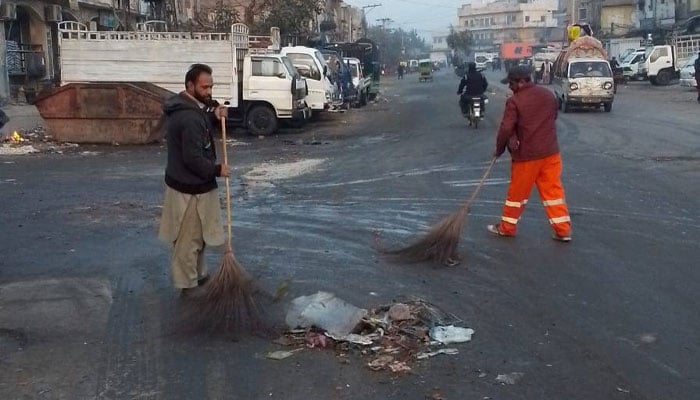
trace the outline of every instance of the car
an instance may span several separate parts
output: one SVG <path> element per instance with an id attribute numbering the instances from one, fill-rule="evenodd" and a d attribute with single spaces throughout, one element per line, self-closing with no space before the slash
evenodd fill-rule
<path id="1" fill-rule="evenodd" d="M 695 61 L 698 57 L 697 54 L 687 60 L 685 64 L 681 67 L 680 74 L 680 85 L 686 87 L 696 87 L 697 83 L 695 75 L 695 70 L 694 65 Z"/>

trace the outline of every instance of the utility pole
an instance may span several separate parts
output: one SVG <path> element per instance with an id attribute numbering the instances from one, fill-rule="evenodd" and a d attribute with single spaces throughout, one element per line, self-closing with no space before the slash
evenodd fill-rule
<path id="1" fill-rule="evenodd" d="M 381 22 L 382 24 L 382 30 L 385 31 L 386 29 L 386 24 L 394 22 L 393 19 L 389 18 L 381 18 L 376 20 L 377 22 Z"/>
<path id="2" fill-rule="evenodd" d="M 386 27 L 387 23 L 390 23 L 395 22 L 390 18 L 381 18 L 376 20 L 377 22 L 381 22 L 382 24 L 382 47 L 383 49 L 386 45 Z M 382 62 L 385 62 L 386 52 L 382 51 L 381 54 Z"/>
<path id="3" fill-rule="evenodd" d="M 368 28 L 368 24 L 366 18 L 367 14 L 373 10 L 375 8 L 380 7 L 382 6 L 381 2 L 376 4 L 366 5 L 361 7 L 363 18 L 364 24 L 362 25 L 363 31 L 363 35 L 367 35 L 366 28 Z M 369 12 L 364 10 L 369 9 Z"/>
<path id="4" fill-rule="evenodd" d="M 360 7 L 365 15 L 369 13 L 369 11 L 365 13 L 365 9 L 373 10 L 375 8 L 380 7 L 383 5 L 380 3 L 376 4 L 373 4 Z"/>

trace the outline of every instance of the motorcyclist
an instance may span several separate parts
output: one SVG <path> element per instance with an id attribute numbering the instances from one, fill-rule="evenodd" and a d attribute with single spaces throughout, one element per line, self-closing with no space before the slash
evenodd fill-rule
<path id="1" fill-rule="evenodd" d="M 468 64 L 468 71 L 462 79 L 459 86 L 457 94 L 461 95 L 460 100 L 460 104 L 463 115 L 468 115 L 470 108 L 472 97 L 481 97 L 481 107 L 482 111 L 485 111 L 484 104 L 484 94 L 488 87 L 488 83 L 485 77 L 476 69 L 476 65 L 473 61 Z"/>

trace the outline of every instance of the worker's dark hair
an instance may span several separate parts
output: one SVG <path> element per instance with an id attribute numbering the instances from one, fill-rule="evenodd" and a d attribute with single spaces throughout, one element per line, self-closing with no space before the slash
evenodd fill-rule
<path id="1" fill-rule="evenodd" d="M 205 64 L 192 64 L 186 74 L 185 79 L 185 84 L 192 82 L 194 85 L 201 74 L 205 73 L 211 75 L 212 73 L 212 68 Z"/>

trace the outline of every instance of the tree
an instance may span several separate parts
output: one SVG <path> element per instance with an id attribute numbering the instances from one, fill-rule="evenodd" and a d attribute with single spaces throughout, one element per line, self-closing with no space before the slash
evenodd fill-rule
<path id="1" fill-rule="evenodd" d="M 428 46 L 424 39 L 418 34 L 416 30 L 406 31 L 401 28 L 397 29 L 385 29 L 381 26 L 373 26 L 368 28 L 366 36 L 378 44 L 380 48 L 381 62 L 385 64 L 395 65 L 402 61 L 418 58 L 428 52 Z"/>
<path id="2" fill-rule="evenodd" d="M 229 32 L 231 25 L 235 23 L 240 21 L 240 16 L 238 12 L 229 4 L 225 4 L 223 0 L 219 0 L 215 8 L 212 10 L 214 14 L 213 29 L 216 32 Z"/>
<path id="3" fill-rule="evenodd" d="M 456 52 L 461 53 L 468 54 L 473 43 L 473 40 L 471 34 L 468 30 L 458 31 L 453 27 L 455 26 L 450 26 L 450 32 L 446 40 L 449 47 Z"/>
<path id="4" fill-rule="evenodd" d="M 270 27 L 276 27 L 280 28 L 281 33 L 289 35 L 298 35 L 309 34 L 311 22 L 324 10 L 325 5 L 325 1 L 321 0 L 272 0 L 267 4 L 262 13 L 263 17 L 254 26 L 256 32 L 269 32 Z"/>

